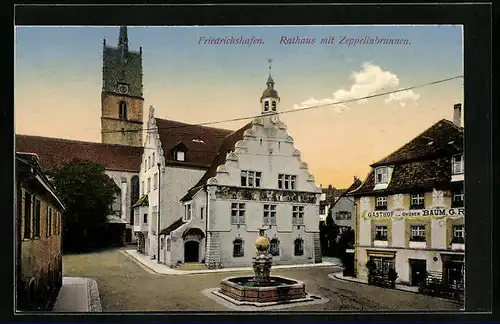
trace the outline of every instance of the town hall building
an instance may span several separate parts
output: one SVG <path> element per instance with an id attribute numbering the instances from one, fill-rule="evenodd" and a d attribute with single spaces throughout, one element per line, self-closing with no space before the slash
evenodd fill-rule
<path id="1" fill-rule="evenodd" d="M 141 184 L 145 184 L 145 193 L 135 206 L 135 215 L 143 223 L 136 228 L 140 239 L 140 250 L 171 267 L 188 262 L 204 263 L 210 268 L 248 266 L 254 255 L 254 241 L 258 237 L 260 228 L 264 227 L 270 240 L 270 251 L 276 264 L 289 264 L 321 262 L 318 215 L 321 188 L 317 187 L 306 163 L 301 160 L 300 151 L 295 148 L 293 139 L 286 131 L 287 127 L 280 119 L 278 114 L 279 98 L 270 73 L 267 82 L 267 86 L 260 99 L 261 115 L 237 130 L 233 131 L 168 122 L 154 117 L 154 109 L 151 108 L 143 160 L 144 166 L 141 170 Z M 202 149 L 216 148 L 206 171 L 201 171 L 200 163 L 206 162 L 207 154 L 199 154 Z M 184 128 L 183 136 L 168 135 L 176 128 Z"/>

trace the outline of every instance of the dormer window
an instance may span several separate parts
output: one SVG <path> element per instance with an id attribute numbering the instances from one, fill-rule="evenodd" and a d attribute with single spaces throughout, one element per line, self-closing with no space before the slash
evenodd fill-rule
<path id="1" fill-rule="evenodd" d="M 375 184 L 388 183 L 388 168 L 386 167 L 377 167 L 375 171 Z"/>
<path id="2" fill-rule="evenodd" d="M 269 102 L 267 99 L 264 103 L 264 110 L 265 112 L 269 111 Z"/>
<path id="3" fill-rule="evenodd" d="M 277 102 L 276 101 L 272 101 L 272 111 L 276 111 L 277 107 Z"/>
<path id="4" fill-rule="evenodd" d="M 457 155 L 453 156 L 452 161 L 452 174 L 463 174 L 464 172 L 464 161 L 463 154 L 459 154 L 461 155 Z"/>
<path id="5" fill-rule="evenodd" d="M 178 161 L 185 161 L 185 152 L 181 151 L 177 151 L 176 153 L 175 151 L 175 159 Z"/>
<path id="6" fill-rule="evenodd" d="M 187 147 L 184 143 L 180 142 L 178 144 L 173 147 L 171 151 L 171 155 L 174 160 L 179 161 L 181 162 L 186 161 L 186 153 L 188 152 L 188 148 Z"/>

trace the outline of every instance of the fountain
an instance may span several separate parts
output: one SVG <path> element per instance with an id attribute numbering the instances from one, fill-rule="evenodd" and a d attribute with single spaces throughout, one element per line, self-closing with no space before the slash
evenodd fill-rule
<path id="1" fill-rule="evenodd" d="M 305 290 L 305 284 L 301 281 L 278 276 L 270 276 L 270 272 L 272 264 L 272 256 L 268 251 L 270 245 L 270 241 L 265 235 L 265 228 L 260 228 L 259 233 L 260 235 L 255 242 L 256 248 L 256 253 L 253 259 L 253 265 L 254 277 L 231 277 L 222 279 L 220 289 L 215 294 L 229 301 L 239 304 L 247 304 L 255 306 L 263 306 L 273 304 L 310 301 L 316 298 L 307 294 Z"/>

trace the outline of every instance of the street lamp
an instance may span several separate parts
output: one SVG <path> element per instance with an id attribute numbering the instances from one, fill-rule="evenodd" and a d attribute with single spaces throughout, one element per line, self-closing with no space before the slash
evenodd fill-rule
<path id="1" fill-rule="evenodd" d="M 161 200 L 161 173 L 160 166 L 161 168 L 161 163 L 157 162 L 158 170 L 158 185 L 157 183 L 158 189 L 158 201 L 157 220 L 157 263 L 160 264 L 160 220 Z"/>

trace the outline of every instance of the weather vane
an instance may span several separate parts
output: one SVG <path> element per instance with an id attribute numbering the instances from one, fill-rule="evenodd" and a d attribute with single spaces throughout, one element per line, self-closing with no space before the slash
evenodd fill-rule
<path id="1" fill-rule="evenodd" d="M 274 59 L 270 58 L 268 59 L 269 65 L 269 72 L 271 72 L 271 64 L 273 60 Z"/>

